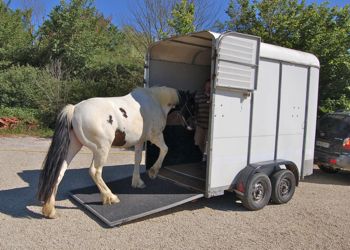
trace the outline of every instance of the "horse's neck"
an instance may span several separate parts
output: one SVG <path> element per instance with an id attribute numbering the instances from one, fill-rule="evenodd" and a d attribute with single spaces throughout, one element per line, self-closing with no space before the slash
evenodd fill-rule
<path id="1" fill-rule="evenodd" d="M 163 107 L 164 107 L 168 106 L 169 102 L 171 102 L 174 100 L 170 100 L 171 94 L 164 89 L 160 87 L 160 88 L 155 87 L 153 88 L 148 89 L 155 100 Z"/>
<path id="2" fill-rule="evenodd" d="M 177 93 L 174 89 L 162 87 L 156 87 L 148 89 L 149 92 L 152 96 L 161 107 L 165 116 L 166 117 L 171 109 L 172 108 L 177 104 L 178 100 Z"/>

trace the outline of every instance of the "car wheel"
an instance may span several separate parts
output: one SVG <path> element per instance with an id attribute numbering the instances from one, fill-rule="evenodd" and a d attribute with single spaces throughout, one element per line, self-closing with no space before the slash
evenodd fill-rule
<path id="1" fill-rule="evenodd" d="M 267 205 L 270 199 L 271 195 L 271 183 L 269 178 L 266 174 L 262 173 L 256 173 L 249 182 L 247 186 L 247 189 L 243 198 L 242 197 L 242 202 L 245 207 L 249 210 L 255 211 L 256 210 L 262 209 L 265 205 Z"/>
<path id="2" fill-rule="evenodd" d="M 338 168 L 336 168 L 328 166 L 322 165 L 318 165 L 319 169 L 323 171 L 323 172 L 330 173 L 336 173 L 340 171 L 340 169 Z"/>
<path id="3" fill-rule="evenodd" d="M 284 169 L 286 170 L 281 170 L 274 173 L 271 178 L 272 187 L 272 191 L 271 198 L 272 202 L 276 204 L 282 204 L 286 203 L 291 200 L 294 194 L 296 185 L 296 180 L 294 174 L 289 170 Z"/>

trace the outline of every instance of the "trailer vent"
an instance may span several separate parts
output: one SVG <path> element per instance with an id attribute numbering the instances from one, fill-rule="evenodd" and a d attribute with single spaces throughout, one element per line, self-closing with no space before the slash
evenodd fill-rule
<path id="1" fill-rule="evenodd" d="M 260 38 L 258 37 L 231 32 L 223 35 L 220 39 L 218 49 L 218 63 L 216 75 L 217 75 L 217 86 L 239 89 L 247 90 L 251 91 L 256 89 L 257 75 L 259 56 Z"/>

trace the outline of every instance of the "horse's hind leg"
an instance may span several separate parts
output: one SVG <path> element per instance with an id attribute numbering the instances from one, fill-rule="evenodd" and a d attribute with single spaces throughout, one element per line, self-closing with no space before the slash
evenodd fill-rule
<path id="1" fill-rule="evenodd" d="M 54 187 L 53 192 L 48 202 L 47 202 L 43 205 L 42 212 L 45 217 L 50 218 L 57 218 L 57 216 L 55 208 L 55 198 L 57 193 L 58 187 L 69 165 L 74 157 L 80 150 L 82 146 L 82 145 L 78 140 L 75 135 L 71 130 L 70 135 L 70 142 L 67 156 L 61 168 L 59 176 L 57 182 Z"/>
<path id="2" fill-rule="evenodd" d="M 102 178 L 102 173 L 103 167 L 107 159 L 109 150 L 111 145 L 107 145 L 109 146 L 100 147 L 93 151 L 93 161 L 90 167 L 90 171 L 89 172 L 92 178 L 99 189 L 101 193 L 102 199 L 103 204 L 109 204 L 118 203 L 119 201 L 118 197 L 112 193 Z"/>
<path id="3" fill-rule="evenodd" d="M 156 178 L 163 161 L 168 151 L 168 148 L 164 141 L 163 134 L 160 134 L 150 139 L 151 142 L 157 146 L 160 150 L 159 156 L 157 160 L 151 168 L 149 169 L 148 174 L 151 179 L 155 179 Z"/>
<path id="4" fill-rule="evenodd" d="M 137 188 L 142 188 L 146 187 L 140 176 L 140 165 L 142 158 L 142 153 L 143 143 L 142 143 L 135 145 L 135 162 L 133 174 L 132 179 L 132 187 Z"/>

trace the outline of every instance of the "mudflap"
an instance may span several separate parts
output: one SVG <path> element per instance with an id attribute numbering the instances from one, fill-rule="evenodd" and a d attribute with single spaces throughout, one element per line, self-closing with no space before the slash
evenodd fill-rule
<path id="1" fill-rule="evenodd" d="M 134 220 L 174 207 L 202 197 L 205 195 L 198 191 L 194 191 L 170 181 L 159 177 L 152 181 L 145 173 L 141 177 L 147 186 L 142 189 L 136 189 L 131 187 L 131 177 L 126 178 L 107 183 L 112 192 L 118 195 L 120 202 L 112 205 L 103 205 L 101 201 L 101 195 L 96 185 L 71 191 L 71 197 L 82 207 L 86 209 L 109 226 L 112 227 Z"/>

